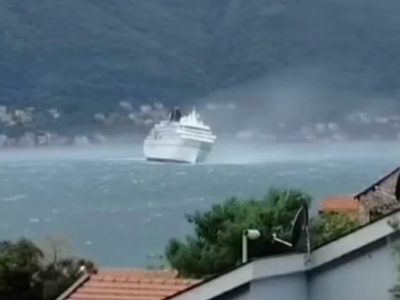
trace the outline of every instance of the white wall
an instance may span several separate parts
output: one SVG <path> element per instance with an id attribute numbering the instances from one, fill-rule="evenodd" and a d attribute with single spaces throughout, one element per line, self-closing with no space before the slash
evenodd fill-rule
<path id="1" fill-rule="evenodd" d="M 389 292 L 399 276 L 397 253 L 394 249 L 394 245 L 399 241 L 400 232 L 391 224 L 396 220 L 400 220 L 400 211 L 386 218 L 382 219 L 351 234 L 313 251 L 310 263 L 305 265 L 305 256 L 301 254 L 282 255 L 252 261 L 185 293 L 175 296 L 173 300 L 258 300 L 271 298 L 279 300 L 391 300 L 392 296 Z M 234 288 L 247 286 L 249 284 L 251 289 L 247 290 Z"/>
<path id="2" fill-rule="evenodd" d="M 243 286 L 234 290 L 233 291 L 219 296 L 213 299 L 214 300 L 251 300 L 250 297 L 250 284 L 247 284 Z"/>
<path id="3" fill-rule="evenodd" d="M 320 267 L 307 272 L 300 272 L 284 275 L 265 278 L 251 281 L 249 290 L 243 290 L 231 293 L 222 298 L 213 298 L 216 300 L 261 300 L 265 299 L 284 300 L 388 300 L 392 300 L 392 296 L 389 291 L 395 283 L 396 279 L 400 276 L 397 266 L 397 255 L 394 249 L 394 242 L 387 243 L 386 240 L 375 242 L 375 243 L 350 255 L 340 258 Z"/>
<path id="4" fill-rule="evenodd" d="M 351 256 L 347 258 L 343 258 L 338 261 L 309 272 L 308 276 L 309 284 L 309 300 L 342 300 L 346 299 L 357 300 L 392 300 L 391 294 L 387 291 L 392 288 L 398 276 L 396 255 L 392 245 L 384 241 L 369 247 L 360 253 Z"/>
<path id="5" fill-rule="evenodd" d="M 256 280 L 251 283 L 250 289 L 249 300 L 260 300 L 264 299 L 285 300 L 308 300 L 307 295 L 307 282 L 306 277 L 304 273 L 295 274 L 287 275 L 265 279 Z"/>

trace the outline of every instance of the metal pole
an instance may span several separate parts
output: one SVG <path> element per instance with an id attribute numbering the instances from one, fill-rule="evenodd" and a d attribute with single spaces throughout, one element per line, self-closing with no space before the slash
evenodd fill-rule
<path id="1" fill-rule="evenodd" d="M 311 243 L 309 231 L 309 227 L 307 225 L 305 228 L 306 235 L 306 239 L 307 253 L 306 263 L 310 263 L 311 261 Z"/>
<path id="2" fill-rule="evenodd" d="M 248 250 L 247 239 L 246 231 L 244 231 L 242 237 L 242 263 L 246 263 L 248 258 L 247 251 Z"/>

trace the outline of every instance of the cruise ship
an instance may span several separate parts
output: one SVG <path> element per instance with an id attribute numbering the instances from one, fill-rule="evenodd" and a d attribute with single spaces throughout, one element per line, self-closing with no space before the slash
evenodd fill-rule
<path id="1" fill-rule="evenodd" d="M 144 141 L 143 149 L 145 157 L 149 161 L 166 162 L 187 163 L 196 164 L 194 163 L 204 162 L 209 154 L 216 139 L 209 126 L 203 123 L 199 115 L 194 108 L 188 115 L 182 116 L 181 111 L 176 106 L 170 114 L 168 120 L 162 121 L 154 126 Z"/>

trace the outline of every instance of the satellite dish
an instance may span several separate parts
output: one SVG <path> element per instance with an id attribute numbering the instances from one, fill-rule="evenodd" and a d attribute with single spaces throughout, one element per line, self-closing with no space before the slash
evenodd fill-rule
<path id="1" fill-rule="evenodd" d="M 291 248 L 296 248 L 300 239 L 302 233 L 305 231 L 307 238 L 307 248 L 309 248 L 309 237 L 308 230 L 309 218 L 308 209 L 307 205 L 302 205 L 297 211 L 292 223 L 291 237 L 290 242 L 281 239 L 276 236 L 275 232 L 272 236 L 272 238 L 274 242 L 278 242 L 287 246 Z"/>
<path id="2" fill-rule="evenodd" d="M 395 187 L 395 197 L 397 201 L 400 201 L 400 171 L 399 174 L 398 173 Z"/>
<path id="3" fill-rule="evenodd" d="M 293 249 L 297 246 L 300 239 L 301 235 L 305 228 L 308 228 L 309 218 L 308 211 L 308 207 L 304 205 L 297 210 L 297 212 L 293 221 L 293 224 L 291 236 L 291 242 Z"/>

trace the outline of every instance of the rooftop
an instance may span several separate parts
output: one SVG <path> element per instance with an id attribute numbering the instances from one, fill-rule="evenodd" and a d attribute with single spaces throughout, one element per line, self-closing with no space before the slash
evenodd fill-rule
<path id="1" fill-rule="evenodd" d="M 352 212 L 357 211 L 359 207 L 359 203 L 358 201 L 354 201 L 354 197 L 352 196 L 337 196 L 335 197 L 329 197 L 324 199 L 320 207 L 319 211 L 320 213 L 329 212 Z"/>
<path id="2" fill-rule="evenodd" d="M 160 300 L 165 298 L 189 287 L 194 284 L 199 283 L 199 280 L 178 279 L 176 271 L 158 271 L 140 270 L 118 269 L 100 269 L 98 273 L 94 275 L 86 275 L 76 282 L 73 286 L 56 300 Z"/>
<path id="3" fill-rule="evenodd" d="M 396 198 L 396 188 L 400 171 L 400 166 L 388 174 L 384 176 L 379 180 L 366 189 L 353 197 L 363 204 L 373 217 L 377 217 L 382 216 L 388 214 L 394 210 L 400 208 L 400 202 Z"/>

